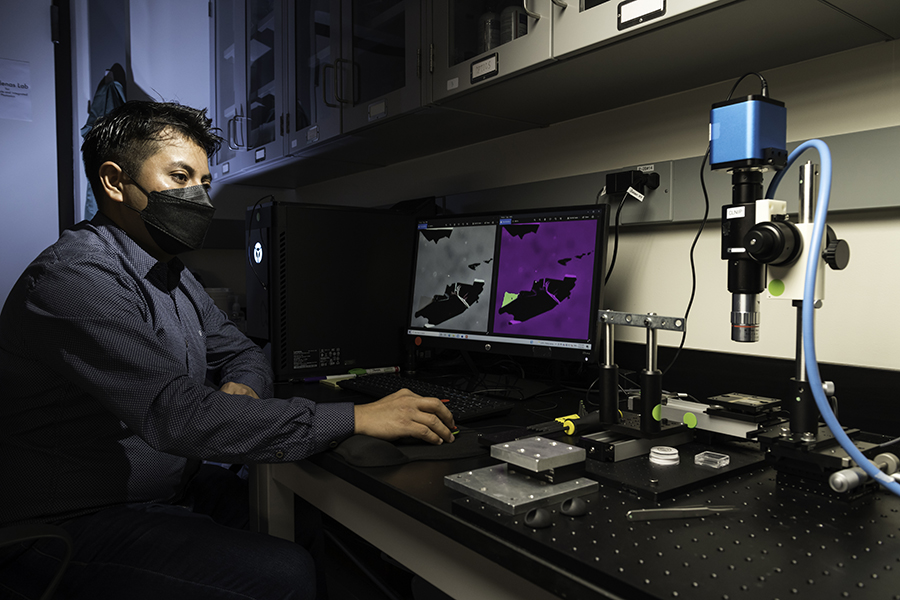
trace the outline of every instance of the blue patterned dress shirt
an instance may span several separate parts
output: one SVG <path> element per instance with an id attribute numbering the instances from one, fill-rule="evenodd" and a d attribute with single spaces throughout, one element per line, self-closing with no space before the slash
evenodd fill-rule
<path id="1" fill-rule="evenodd" d="M 317 404 L 304 398 L 273 399 L 271 368 L 259 348 L 237 330 L 178 259 L 165 263 L 157 262 L 102 213 L 65 232 L 28 267 L 9 294 L 0 316 L 0 471 L 0 524 L 34 521 L 54 522 L 121 504 L 176 501 L 200 460 L 237 463 L 294 462 L 324 449 L 354 432 L 353 404 Z M 262 399 L 223 393 L 217 388 L 227 381 L 249 385 Z"/>

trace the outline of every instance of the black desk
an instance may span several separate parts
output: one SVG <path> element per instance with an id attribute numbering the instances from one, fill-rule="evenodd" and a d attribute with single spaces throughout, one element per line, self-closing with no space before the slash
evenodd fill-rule
<path id="1" fill-rule="evenodd" d="M 291 540 L 293 533 L 293 494 L 298 494 L 452 596 L 465 599 L 620 598 L 760 599 L 765 598 L 900 598 L 900 498 L 881 491 L 852 503 L 776 488 L 774 472 L 764 466 L 659 503 L 629 494 L 613 484 L 601 484 L 599 491 L 585 496 L 591 512 L 579 518 L 565 517 L 553 508 L 553 526 L 536 531 L 524 525 L 523 515 L 509 516 L 445 487 L 444 476 L 498 463 L 488 456 L 450 461 L 423 461 L 392 467 L 356 468 L 330 451 L 300 463 L 258 466 L 253 473 L 254 503 L 259 530 Z M 630 523 L 624 515 L 633 508 L 706 504 L 737 506 L 737 511 L 707 517 Z M 557 398 L 529 401 L 502 422 L 539 421 L 570 412 L 575 397 L 562 395 Z M 559 402 L 559 408 L 540 418 L 524 409 L 547 409 L 550 402 Z M 346 396 L 326 394 L 315 391 L 322 401 Z"/>

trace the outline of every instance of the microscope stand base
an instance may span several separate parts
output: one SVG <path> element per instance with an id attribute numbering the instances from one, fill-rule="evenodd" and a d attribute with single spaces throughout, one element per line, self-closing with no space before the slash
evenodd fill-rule
<path id="1" fill-rule="evenodd" d="M 760 434 L 757 439 L 766 451 L 766 459 L 776 470 L 776 482 L 779 488 L 794 490 L 846 501 L 854 500 L 869 493 L 878 487 L 877 483 L 871 481 L 847 493 L 839 493 L 831 489 L 828 480 L 832 473 L 854 466 L 854 462 L 840 446 L 829 429 L 825 425 L 819 426 L 815 440 L 805 441 L 795 435 L 785 434 L 778 426 Z M 888 438 L 874 434 L 867 434 L 857 429 L 845 429 L 845 432 L 864 455 L 871 459 L 879 452 L 879 444 Z"/>

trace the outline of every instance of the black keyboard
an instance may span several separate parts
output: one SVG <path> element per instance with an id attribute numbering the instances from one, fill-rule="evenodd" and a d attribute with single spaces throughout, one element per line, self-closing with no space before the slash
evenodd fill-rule
<path id="1" fill-rule="evenodd" d="M 430 383 L 395 374 L 372 374 L 339 381 L 340 387 L 369 396 L 380 398 L 405 388 L 421 396 L 434 397 L 443 400 L 454 417 L 456 424 L 507 414 L 515 404 L 511 401 L 463 391 L 453 387 Z"/>

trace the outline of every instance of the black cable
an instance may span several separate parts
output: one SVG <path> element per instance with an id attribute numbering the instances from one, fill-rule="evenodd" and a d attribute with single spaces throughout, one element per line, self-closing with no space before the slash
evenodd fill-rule
<path id="1" fill-rule="evenodd" d="M 663 372 L 664 376 L 670 370 L 680 355 L 686 341 L 687 325 L 687 320 L 693 304 L 696 292 L 696 270 L 694 258 L 694 253 L 696 245 L 708 219 L 709 209 L 709 197 L 705 182 L 704 172 L 712 147 L 708 145 L 700 170 L 700 181 L 703 192 L 705 205 L 704 215 L 699 229 L 690 248 L 690 258 L 692 281 L 692 285 L 690 297 L 685 313 L 684 320 L 685 328 L 678 348 L 672 360 Z M 766 79 L 760 74 L 756 72 L 748 72 L 739 78 L 732 87 L 726 99 L 730 101 L 739 84 L 748 76 L 755 76 L 760 80 L 761 88 L 761 96 L 768 97 L 768 84 Z"/>
<path id="2" fill-rule="evenodd" d="M 756 72 L 748 72 L 742 76 L 736 81 L 728 95 L 726 101 L 731 99 L 738 85 L 747 77 L 752 75 L 757 77 L 760 81 L 761 85 L 761 95 L 764 97 L 768 97 L 768 85 L 766 79 L 760 74 Z"/>
<path id="3" fill-rule="evenodd" d="M 627 194 L 625 194 L 622 199 L 619 205 L 615 215 L 613 231 L 614 231 L 614 245 L 609 267 L 604 281 L 604 285 L 608 282 L 613 271 L 616 262 L 619 238 L 619 230 L 620 214 L 627 198 Z M 598 193 L 598 199 L 603 192 Z"/>
<path id="4" fill-rule="evenodd" d="M 710 155 L 710 146 L 708 146 L 701 165 L 700 172 L 700 180 L 705 202 L 705 208 L 703 217 L 699 228 L 690 249 L 690 260 L 692 284 L 690 297 L 686 309 L 683 322 L 685 326 L 679 346 L 672 360 L 663 372 L 663 376 L 669 371 L 677 360 L 684 346 L 686 339 L 688 318 L 695 298 L 697 284 L 696 267 L 694 257 L 694 252 L 698 241 L 707 221 L 709 213 L 709 197 L 705 182 L 704 170 Z"/>
<path id="5" fill-rule="evenodd" d="M 52 579 L 41 596 L 39 600 L 51 600 L 73 556 L 74 542 L 69 532 L 59 526 L 39 523 L 23 524 L 0 528 L 0 548 L 24 542 L 35 541 L 42 539 L 59 539 L 65 544 L 65 553 Z"/>
<path id="6" fill-rule="evenodd" d="M 590 395 L 593 391 L 593 387 L 600 381 L 600 377 L 597 377 L 588 387 L 585 391 L 585 396 L 583 401 L 583 405 L 589 406 L 593 403 L 590 402 Z M 599 406 L 599 401 L 592 404 Z"/>

